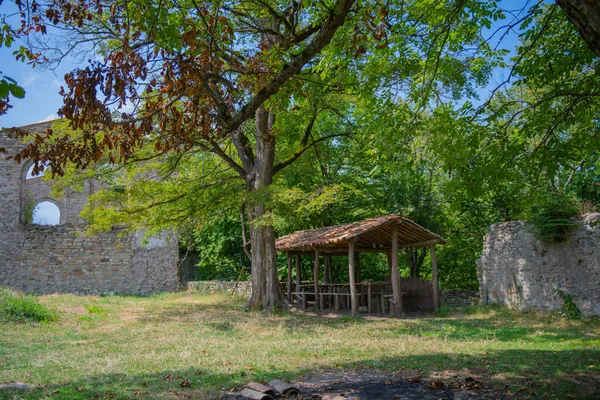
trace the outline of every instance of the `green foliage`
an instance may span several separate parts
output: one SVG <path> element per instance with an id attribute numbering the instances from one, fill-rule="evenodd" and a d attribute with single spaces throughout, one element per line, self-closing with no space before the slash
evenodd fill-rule
<path id="1" fill-rule="evenodd" d="M 29 322 L 51 322 L 58 320 L 58 313 L 54 310 L 40 303 L 37 297 L 31 295 L 27 295 L 10 289 L 0 288 L 0 321 L 5 322 L 16 322 L 20 323 Z"/>
<path id="2" fill-rule="evenodd" d="M 586 211 L 591 211 L 600 209 L 600 152 L 594 152 L 589 158 L 585 159 L 571 170 L 573 177 L 572 181 L 567 188 L 567 192 L 581 201 Z"/>
<path id="3" fill-rule="evenodd" d="M 191 233 L 190 247 L 199 252 L 198 272 L 196 276 L 198 280 L 238 280 L 241 268 L 245 269 L 240 279 L 244 280 L 248 279 L 250 268 L 250 261 L 243 252 L 241 233 L 241 224 L 239 213 L 225 211 L 221 214 L 208 219 L 200 228 Z"/>
<path id="4" fill-rule="evenodd" d="M 579 211 L 576 200 L 568 196 L 555 193 L 550 193 L 536 203 L 531 210 L 529 220 L 533 225 L 536 232 L 542 240 L 558 243 L 565 241 L 567 239 L 570 228 L 576 224 L 573 218 Z"/>
<path id="5" fill-rule="evenodd" d="M 24 213 L 25 223 L 29 224 L 33 222 L 34 213 L 35 205 L 36 207 L 35 201 L 33 198 L 33 194 L 30 192 L 28 192 L 25 197 L 24 202 Z"/>
<path id="6" fill-rule="evenodd" d="M 2 71 L 0 71 L 0 98 L 8 98 L 9 94 L 17 98 L 21 99 L 25 97 L 25 90 L 17 84 L 15 80 L 7 76 L 2 74 Z"/>
<path id="7" fill-rule="evenodd" d="M 568 319 L 573 320 L 582 319 L 583 315 L 575 303 L 572 295 L 561 290 L 557 290 L 557 292 L 564 302 L 563 309 L 564 316 Z"/>
<path id="8" fill-rule="evenodd" d="M 100 306 L 94 305 L 86 305 L 84 307 L 89 314 L 100 316 L 104 316 L 108 315 L 108 311 Z"/>

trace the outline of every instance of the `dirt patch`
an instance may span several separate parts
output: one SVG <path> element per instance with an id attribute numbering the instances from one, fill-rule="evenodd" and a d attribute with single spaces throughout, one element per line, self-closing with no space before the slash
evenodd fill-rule
<path id="1" fill-rule="evenodd" d="M 73 313 L 77 315 L 81 315 L 88 314 L 87 310 L 82 306 L 74 306 L 70 307 L 60 307 L 60 310 L 66 313 Z"/>
<path id="2" fill-rule="evenodd" d="M 134 322 L 138 321 L 141 317 L 145 310 L 141 308 L 131 308 L 126 311 L 122 311 L 117 314 L 120 320 L 126 322 Z"/>
<path id="3" fill-rule="evenodd" d="M 301 393 L 298 399 L 314 399 L 331 400 L 352 399 L 356 400 L 377 399 L 398 399 L 409 400 L 414 399 L 433 400 L 444 399 L 451 400 L 455 399 L 488 398 L 499 398 L 498 394 L 481 391 L 481 384 L 471 377 L 465 382 L 458 379 L 428 378 L 415 374 L 366 370 L 343 372 L 327 372 L 306 376 L 303 380 L 291 383 L 298 387 Z M 220 399 L 237 400 L 246 399 L 237 392 L 231 393 L 223 393 Z"/>

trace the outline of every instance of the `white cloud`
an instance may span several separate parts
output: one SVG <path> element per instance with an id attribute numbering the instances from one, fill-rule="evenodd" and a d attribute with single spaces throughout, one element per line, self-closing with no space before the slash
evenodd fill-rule
<path id="1" fill-rule="evenodd" d="M 46 122 L 54 120 L 60 118 L 55 114 L 51 114 L 49 115 L 48 115 L 42 119 L 36 122 L 37 123 Z"/>
<path id="2" fill-rule="evenodd" d="M 22 83 L 23 88 L 24 87 L 27 87 L 31 85 L 37 80 L 38 76 L 35 74 L 28 74 L 24 79 Z"/>

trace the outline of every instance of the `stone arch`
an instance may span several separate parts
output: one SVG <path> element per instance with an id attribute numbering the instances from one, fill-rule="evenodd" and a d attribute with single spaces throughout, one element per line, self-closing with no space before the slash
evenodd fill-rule
<path id="1" fill-rule="evenodd" d="M 41 178 L 45 175 L 47 168 L 46 168 L 40 173 L 38 173 L 38 175 L 33 176 L 34 163 L 32 162 L 28 162 L 29 166 L 26 171 L 25 176 L 25 180 L 40 178 Z"/>
<path id="2" fill-rule="evenodd" d="M 31 170 L 33 169 L 34 163 L 32 160 L 28 160 L 23 163 L 23 164 L 21 168 L 21 174 L 20 178 L 22 182 L 32 179 L 41 178 L 44 176 L 47 170 L 47 167 L 45 167 L 44 171 L 38 175 L 34 176 L 30 176 Z"/>
<path id="3" fill-rule="evenodd" d="M 20 187 L 19 191 L 20 201 L 20 212 L 19 219 L 22 224 L 26 224 L 33 223 L 33 210 L 39 203 L 45 200 L 49 201 L 55 205 L 59 210 L 60 220 L 61 224 L 65 222 L 65 214 L 64 210 L 66 205 L 52 197 L 52 182 L 40 178 L 44 175 L 32 177 L 30 172 L 34 164 L 31 160 L 27 160 L 21 167 L 20 176 Z"/>
<path id="4" fill-rule="evenodd" d="M 63 222 L 63 218 L 61 209 L 59 204 L 54 199 L 48 198 L 42 198 L 37 201 L 32 211 L 32 223 L 40 225 L 59 225 Z"/>

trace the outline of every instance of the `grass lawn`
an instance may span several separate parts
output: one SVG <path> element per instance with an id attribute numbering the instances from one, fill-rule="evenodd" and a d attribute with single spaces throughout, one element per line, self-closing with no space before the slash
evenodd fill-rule
<path id="1" fill-rule="evenodd" d="M 401 320 L 382 318 L 325 318 L 285 312 L 274 313 L 244 312 L 242 300 L 226 295 L 208 295 L 179 293 L 147 297 L 81 297 L 70 295 L 40 296 L 41 302 L 60 311 L 59 322 L 41 323 L 0 323 L 0 382 L 20 381 L 43 387 L 20 395 L 29 398 L 166 398 L 205 398 L 218 395 L 222 388 L 232 388 L 248 382 L 275 379 L 295 380 L 302 375 L 320 371 L 365 368 L 385 370 L 417 371 L 427 376 L 436 372 L 443 375 L 476 374 L 486 387 L 495 386 L 501 392 L 520 398 L 581 398 L 597 396 L 600 379 L 600 320 L 567 321 L 556 314 L 519 313 L 497 308 L 474 309 L 445 316 Z M 17 398 L 17 394 L 0 391 L 0 397 Z"/>

